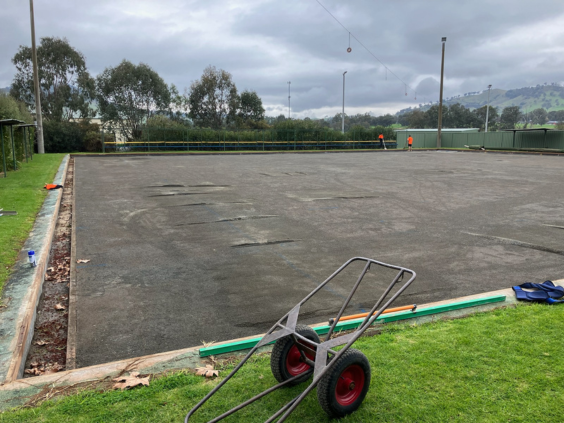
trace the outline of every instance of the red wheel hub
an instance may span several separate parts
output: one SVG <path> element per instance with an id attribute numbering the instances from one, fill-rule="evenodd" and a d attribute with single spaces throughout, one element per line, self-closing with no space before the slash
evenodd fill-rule
<path id="1" fill-rule="evenodd" d="M 365 377 L 363 369 L 358 365 L 351 365 L 344 370 L 339 377 L 335 390 L 335 398 L 340 405 L 346 406 L 350 405 L 356 401 L 360 395 L 364 387 L 365 381 Z"/>
<path id="2" fill-rule="evenodd" d="M 310 366 L 302 360 L 300 351 L 296 345 L 294 344 L 290 349 L 286 358 L 286 366 L 287 370 L 292 376 L 296 376 L 308 370 Z M 312 359 L 313 357 L 311 353 L 306 352 L 306 357 Z"/>

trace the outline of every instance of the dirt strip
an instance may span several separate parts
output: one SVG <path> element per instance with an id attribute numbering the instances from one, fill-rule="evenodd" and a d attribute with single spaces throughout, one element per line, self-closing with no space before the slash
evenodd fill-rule
<path id="1" fill-rule="evenodd" d="M 59 372 L 66 369 L 66 353 L 68 318 L 68 307 L 69 295 L 71 233 L 74 161 L 72 157 L 69 163 L 60 207 L 50 254 L 50 258 L 45 276 L 42 294 L 38 306 L 33 338 L 25 365 L 24 377 L 28 377 Z"/>

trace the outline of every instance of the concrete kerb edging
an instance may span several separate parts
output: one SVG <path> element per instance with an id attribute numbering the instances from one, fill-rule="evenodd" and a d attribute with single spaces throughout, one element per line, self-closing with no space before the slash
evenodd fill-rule
<path id="1" fill-rule="evenodd" d="M 73 169 L 72 203 L 71 208 L 72 212 L 71 221 L 71 247 L 70 255 L 71 259 L 70 266 L 69 298 L 67 344 L 66 357 L 66 369 L 71 370 L 76 368 L 76 339 L 77 329 L 76 288 L 77 284 L 76 275 L 76 235 L 77 231 L 76 226 L 75 190 L 76 172 L 76 165 Z"/>
<path id="2" fill-rule="evenodd" d="M 14 271 L 6 283 L 3 294 L 6 304 L 5 308 L 0 312 L 0 384 L 9 383 L 23 376 L 25 361 L 33 336 L 38 302 L 42 291 L 45 272 L 48 261 L 62 194 L 62 190 L 55 190 L 49 192 L 34 223 L 32 230 L 19 255 Z M 64 185 L 69 159 L 68 154 L 63 159 L 53 182 L 57 184 Z M 27 261 L 27 253 L 30 249 L 35 251 L 37 266 L 32 268 Z"/>
<path id="3" fill-rule="evenodd" d="M 29 398 L 42 392 L 46 389 L 50 389 L 113 378 L 126 372 L 138 371 L 143 374 L 152 374 L 198 367 L 207 361 L 199 356 L 199 350 L 202 346 L 189 348 L 112 362 L 53 374 L 13 381 L 0 387 L 0 411 L 24 404 Z M 446 318 L 458 318 L 502 307 L 512 306 L 517 302 L 513 290 L 510 288 L 501 290 L 479 294 L 426 304 L 418 305 L 419 308 L 426 308 L 463 301 L 501 295 L 506 297 L 505 301 L 481 305 L 474 307 L 449 311 L 434 315 L 415 317 L 409 321 L 415 324 L 419 324 Z M 242 341 L 262 336 L 262 334 L 214 344 L 218 345 Z M 328 324 L 324 322 L 317 325 L 310 325 L 314 327 Z M 564 283 L 564 279 L 554 282 L 558 284 Z M 268 345 L 263 349 L 268 350 Z"/>

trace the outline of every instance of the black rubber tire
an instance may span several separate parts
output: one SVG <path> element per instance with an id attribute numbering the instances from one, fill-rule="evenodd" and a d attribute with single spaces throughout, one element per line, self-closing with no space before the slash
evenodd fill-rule
<path id="1" fill-rule="evenodd" d="M 318 401 L 324 411 L 331 417 L 343 417 L 355 411 L 359 408 L 369 389 L 371 377 L 371 371 L 369 362 L 365 355 L 360 351 L 355 349 L 348 349 L 331 367 L 329 371 L 322 377 L 317 387 L 317 391 Z M 346 380 L 340 376 L 346 374 L 353 368 L 357 376 L 362 376 L 362 387 L 357 387 L 357 391 L 348 399 L 344 396 L 339 394 L 337 388 L 337 382 Z M 358 379 L 355 383 L 359 383 Z"/>
<path id="2" fill-rule="evenodd" d="M 277 381 L 281 383 L 295 376 L 297 376 L 290 373 L 287 367 L 287 358 L 290 351 L 295 344 L 294 339 L 290 335 L 277 340 L 272 350 L 270 363 L 272 372 Z M 296 325 L 296 332 L 302 336 L 314 342 L 319 343 L 320 341 L 318 335 L 313 329 L 306 325 Z M 301 383 L 308 379 L 312 376 L 312 372 L 296 379 L 287 386 L 293 386 Z M 305 370 L 310 367 L 308 365 Z"/>

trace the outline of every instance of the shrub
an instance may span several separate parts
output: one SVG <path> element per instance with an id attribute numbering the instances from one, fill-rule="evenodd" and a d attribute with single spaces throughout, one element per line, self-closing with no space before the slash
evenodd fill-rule
<path id="1" fill-rule="evenodd" d="M 43 123 L 44 133 L 44 140 L 45 152 L 50 153 L 91 152 L 102 151 L 101 134 L 100 136 L 99 125 L 91 123 L 87 121 L 75 122 L 65 122 L 47 121 Z"/>

